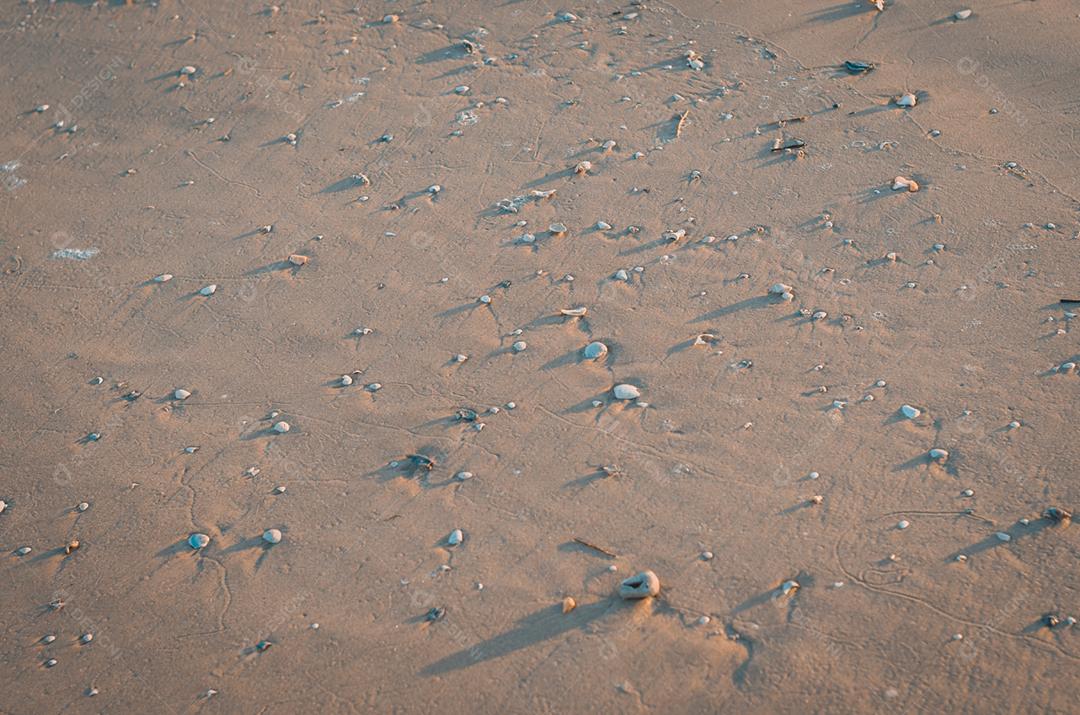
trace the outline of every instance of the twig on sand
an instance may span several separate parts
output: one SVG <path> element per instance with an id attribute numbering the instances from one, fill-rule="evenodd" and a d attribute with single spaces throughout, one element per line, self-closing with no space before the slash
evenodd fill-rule
<path id="1" fill-rule="evenodd" d="M 617 554 L 609 550 L 586 541 L 577 537 L 573 537 L 574 542 L 612 558 L 617 558 Z"/>

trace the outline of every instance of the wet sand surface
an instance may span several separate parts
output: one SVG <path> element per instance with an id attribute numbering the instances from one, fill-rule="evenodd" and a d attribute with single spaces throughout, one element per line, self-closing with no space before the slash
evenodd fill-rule
<path id="1" fill-rule="evenodd" d="M 1077 504 L 1077 307 L 1080 191 L 1078 7 L 1066 1 L 973 4 L 966 20 L 948 3 L 746 3 L 414 3 L 163 3 L 10 3 L 1 10 L 0 261 L 0 501 L 0 712 L 857 712 L 1073 712 L 1080 694 L 1076 528 L 1043 513 Z M 660 577 L 659 597 L 625 602 L 618 583 L 646 568 Z M 615 385 L 634 385 L 640 398 L 616 399 Z M 919 191 L 893 190 L 897 176 L 917 181 Z M 608 347 L 595 361 L 582 352 L 594 340 Z M 850 72 L 844 60 L 872 62 L 870 72 Z"/>

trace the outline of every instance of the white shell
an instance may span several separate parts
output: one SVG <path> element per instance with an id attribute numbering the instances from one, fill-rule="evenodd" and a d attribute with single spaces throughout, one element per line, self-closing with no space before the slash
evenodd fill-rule
<path id="1" fill-rule="evenodd" d="M 353 380 L 351 376 L 347 375 L 342 375 L 340 379 L 340 384 L 343 386 L 349 386 L 353 384 Z"/>
<path id="2" fill-rule="evenodd" d="M 165 273 L 159 275 L 154 278 L 154 282 L 161 283 L 167 282 L 174 278 L 172 274 Z"/>
<path id="3" fill-rule="evenodd" d="M 217 288 L 217 284 L 211 284 L 204 287 L 199 290 L 199 294 L 204 296 L 208 296 L 212 295 L 216 292 Z"/>
<path id="4" fill-rule="evenodd" d="M 585 358 L 593 360 L 604 357 L 608 352 L 608 347 L 603 342 L 595 341 L 586 346 L 583 353 Z"/>
<path id="5" fill-rule="evenodd" d="M 80 643 L 86 644 L 92 641 L 94 637 L 92 633 L 87 632 L 83 634 L 80 638 Z"/>
<path id="6" fill-rule="evenodd" d="M 290 431 L 291 427 L 288 422 L 283 421 L 279 421 L 273 425 L 272 430 L 276 433 L 281 434 L 286 433 Z"/>
<path id="7" fill-rule="evenodd" d="M 191 396 L 191 392 L 183 388 L 179 388 L 174 391 L 173 395 L 174 399 L 179 400 L 184 400 Z"/>
<path id="8" fill-rule="evenodd" d="M 928 451 L 928 455 L 930 459 L 940 462 L 943 462 L 948 459 L 949 455 L 948 451 L 940 448 L 934 448 Z"/>
<path id="9" fill-rule="evenodd" d="M 76 506 L 76 510 L 79 512 L 84 512 L 88 510 L 89 506 L 88 502 L 82 502 Z"/>
<path id="10" fill-rule="evenodd" d="M 773 295 L 782 295 L 785 293 L 793 293 L 794 289 L 790 286 L 779 282 L 774 284 L 769 288 L 769 293 Z"/>
<path id="11" fill-rule="evenodd" d="M 905 93 L 896 100 L 896 104 L 901 107 L 912 107 L 917 105 L 917 99 L 915 95 L 911 93 Z"/>
<path id="12" fill-rule="evenodd" d="M 448 535 L 447 540 L 447 544 L 451 546 L 455 546 L 461 544 L 463 541 L 463 532 L 459 529 L 455 529 Z"/>
<path id="13" fill-rule="evenodd" d="M 0 500 L 0 513 L 2 513 L 6 510 L 7 506 L 8 506 L 6 502 L 2 500 Z"/>
<path id="14" fill-rule="evenodd" d="M 910 526 L 910 522 L 906 520 L 902 520 L 897 524 L 897 528 L 902 530 L 906 529 Z"/>
<path id="15" fill-rule="evenodd" d="M 972 16 L 973 11 L 970 9 L 965 9 L 958 11 L 954 15 L 955 20 L 963 20 L 967 19 Z"/>
<path id="16" fill-rule="evenodd" d="M 474 476 L 472 472 L 466 471 L 460 471 L 455 475 L 455 479 L 459 481 L 465 481 L 470 479 Z"/>
<path id="17" fill-rule="evenodd" d="M 28 546 L 24 546 L 17 549 L 16 554 L 20 556 L 24 556 L 28 554 L 32 551 L 32 548 Z"/>
<path id="18" fill-rule="evenodd" d="M 262 537 L 263 541 L 269 544 L 278 544 L 282 539 L 282 534 L 278 529 L 272 528 L 263 532 Z"/>
<path id="19" fill-rule="evenodd" d="M 903 404 L 900 409 L 901 413 L 908 419 L 914 419 L 920 416 L 921 412 L 918 408 L 912 406 L 907 404 Z"/>
<path id="20" fill-rule="evenodd" d="M 524 341 L 516 341 L 512 346 L 512 351 L 520 353 L 527 349 L 527 343 Z"/>
<path id="21" fill-rule="evenodd" d="M 619 269 L 613 276 L 615 280 L 625 281 L 629 281 L 629 273 L 624 269 Z"/>
<path id="22" fill-rule="evenodd" d="M 1008 533 L 1002 532 L 996 532 L 995 536 L 999 540 L 1003 542 L 1007 542 L 1011 541 L 1011 537 Z"/>
<path id="23" fill-rule="evenodd" d="M 600 230 L 609 230 L 613 227 L 608 223 L 601 220 L 595 224 L 596 228 Z"/>
<path id="24" fill-rule="evenodd" d="M 646 570 L 624 580 L 619 587 L 619 594 L 621 598 L 628 600 L 634 600 L 657 596 L 660 591 L 660 581 L 654 572 Z"/>
<path id="25" fill-rule="evenodd" d="M 211 539 L 208 535 L 201 533 L 194 533 L 189 536 L 188 543 L 191 548 L 196 549 L 200 549 L 205 547 L 209 544 Z"/>
<path id="26" fill-rule="evenodd" d="M 614 386 L 613 393 L 616 399 L 625 400 L 630 400 L 639 398 L 641 395 L 639 388 L 631 384 L 622 383 Z"/>

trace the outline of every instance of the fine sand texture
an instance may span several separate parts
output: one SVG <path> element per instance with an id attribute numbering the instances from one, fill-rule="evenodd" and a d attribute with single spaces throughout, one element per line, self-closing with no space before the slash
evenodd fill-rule
<path id="1" fill-rule="evenodd" d="M 842 2 L 582 1 L 286 2 L 7 2 L 0 12 L 0 713 L 917 713 L 1077 713 L 1080 688 L 1080 530 L 1066 516 L 1079 503 L 1080 121 L 1080 6 L 1071 0 Z M 659 577 L 658 596 L 625 601 L 619 583 L 645 569 Z"/>

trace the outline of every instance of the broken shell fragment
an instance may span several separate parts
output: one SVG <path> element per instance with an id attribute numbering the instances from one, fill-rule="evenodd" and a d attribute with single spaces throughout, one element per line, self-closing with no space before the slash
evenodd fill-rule
<path id="1" fill-rule="evenodd" d="M 561 603 L 561 609 L 563 614 L 566 614 L 575 609 L 577 604 L 575 600 L 571 597 L 565 597 Z"/>
<path id="2" fill-rule="evenodd" d="M 663 239 L 669 242 L 675 243 L 682 239 L 686 234 L 686 229 L 679 229 L 674 231 L 670 230 L 666 231 L 661 235 Z"/>
<path id="3" fill-rule="evenodd" d="M 622 383 L 614 386 L 613 393 L 616 399 L 623 400 L 631 400 L 639 398 L 641 395 L 640 389 L 632 384 Z"/>
<path id="4" fill-rule="evenodd" d="M 595 341 L 586 346 L 583 353 L 586 359 L 595 360 L 605 356 L 608 352 L 608 348 L 603 342 Z"/>
<path id="5" fill-rule="evenodd" d="M 788 580 L 783 583 L 779 589 L 781 594 L 785 596 L 792 594 L 800 588 L 800 584 L 794 580 Z"/>
<path id="6" fill-rule="evenodd" d="M 896 176 L 891 188 L 895 191 L 906 190 L 910 192 L 918 192 L 920 187 L 916 181 L 900 176 Z"/>
<path id="7" fill-rule="evenodd" d="M 934 448 L 928 451 L 928 457 L 932 460 L 941 463 L 945 462 L 949 457 L 949 453 L 947 450 L 939 448 Z"/>
<path id="8" fill-rule="evenodd" d="M 280 543 L 282 539 L 282 532 L 274 527 L 263 532 L 262 537 L 263 541 L 271 545 Z"/>
<path id="9" fill-rule="evenodd" d="M 554 223 L 549 226 L 549 231 L 552 235 L 559 236 L 563 235 L 567 232 L 567 228 L 565 224 L 559 223 Z"/>
<path id="10" fill-rule="evenodd" d="M 592 166 L 591 162 L 587 161 L 582 161 L 577 164 L 574 168 L 574 173 L 580 175 L 586 175 L 592 170 Z"/>
<path id="11" fill-rule="evenodd" d="M 1071 522 L 1072 516 L 1071 512 L 1062 508 L 1052 506 L 1046 509 L 1043 513 L 1043 517 L 1052 521 L 1058 524 L 1066 525 Z"/>
<path id="12" fill-rule="evenodd" d="M 637 600 L 657 596 L 660 591 L 660 582 L 655 573 L 650 570 L 646 570 L 639 573 L 622 581 L 619 587 L 619 596 L 625 600 Z"/>
<path id="13" fill-rule="evenodd" d="M 578 308 L 562 309 L 560 310 L 560 314 L 564 316 L 575 317 L 584 317 L 587 313 L 587 307 L 576 307 Z"/>
<path id="14" fill-rule="evenodd" d="M 309 257 L 304 255 L 298 254 L 292 254 L 288 256 L 288 262 L 294 266 L 299 267 L 305 265 L 310 261 Z"/>

